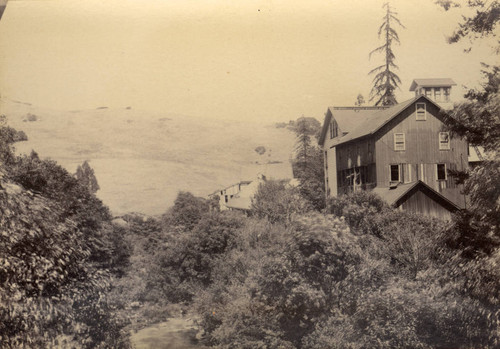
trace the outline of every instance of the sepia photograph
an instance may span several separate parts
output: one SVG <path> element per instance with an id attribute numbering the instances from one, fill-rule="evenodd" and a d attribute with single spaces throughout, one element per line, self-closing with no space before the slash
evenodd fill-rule
<path id="1" fill-rule="evenodd" d="M 0 0 L 0 348 L 67 349 L 151 349 L 500 348 L 500 0 Z"/>

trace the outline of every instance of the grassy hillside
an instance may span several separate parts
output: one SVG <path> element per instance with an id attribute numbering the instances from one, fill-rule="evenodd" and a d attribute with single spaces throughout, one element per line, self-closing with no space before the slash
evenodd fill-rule
<path id="1" fill-rule="evenodd" d="M 291 178 L 290 158 L 294 140 L 293 134 L 285 129 L 276 129 L 270 121 L 267 125 L 248 120 L 230 121 L 195 118 L 179 115 L 143 112 L 132 109 L 109 109 L 104 107 L 91 110 L 65 112 L 40 109 L 28 104 L 5 99 L 1 100 L 1 113 L 7 115 L 9 125 L 26 132 L 29 141 L 16 144 L 17 152 L 28 153 L 34 148 L 42 158 L 51 157 L 71 172 L 86 159 L 94 169 L 101 189 L 97 194 L 116 215 L 136 210 L 151 215 L 163 213 L 173 202 L 180 189 L 202 196 L 241 180 L 252 180 L 260 173 L 276 178 Z M 262 155 L 254 150 L 261 145 L 267 150 Z"/>

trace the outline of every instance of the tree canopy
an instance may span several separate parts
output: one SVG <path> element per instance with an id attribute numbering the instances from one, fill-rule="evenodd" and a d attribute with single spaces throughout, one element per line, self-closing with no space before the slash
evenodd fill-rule
<path id="1" fill-rule="evenodd" d="M 466 38 L 472 42 L 478 38 L 495 37 L 495 33 L 500 19 L 500 2 L 497 0 L 476 0 L 472 1 L 442 0 L 437 0 L 436 3 L 447 11 L 453 8 L 462 8 L 466 7 L 473 11 L 471 15 L 463 15 L 463 21 L 457 25 L 459 26 L 448 39 L 448 43 L 456 43 Z M 497 54 L 500 52 L 500 40 L 496 39 L 497 46 L 494 48 Z M 471 46 L 465 51 L 469 51 L 473 48 Z"/>

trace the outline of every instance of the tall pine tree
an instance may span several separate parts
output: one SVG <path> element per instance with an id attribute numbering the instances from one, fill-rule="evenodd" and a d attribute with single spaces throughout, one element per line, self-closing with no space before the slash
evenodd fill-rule
<path id="1" fill-rule="evenodd" d="M 372 54 L 381 52 L 385 54 L 385 63 L 375 68 L 369 72 L 369 75 L 376 74 L 373 80 L 373 87 L 370 94 L 370 101 L 377 98 L 375 105 L 380 105 L 385 106 L 397 104 L 397 101 L 394 92 L 401 82 L 399 77 L 393 71 L 399 67 L 394 63 L 395 57 L 392 47 L 393 43 L 400 43 L 398 34 L 394 28 L 395 24 L 396 24 L 404 28 L 404 26 L 396 16 L 398 14 L 391 7 L 389 3 L 385 3 L 383 6 L 386 10 L 382 25 L 379 27 L 378 36 L 384 35 L 384 44 L 370 52 L 370 59 Z"/>

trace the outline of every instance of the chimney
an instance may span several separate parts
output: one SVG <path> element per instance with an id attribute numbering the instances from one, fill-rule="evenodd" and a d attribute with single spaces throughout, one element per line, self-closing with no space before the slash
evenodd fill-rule
<path id="1" fill-rule="evenodd" d="M 452 79 L 448 78 L 437 78 L 433 79 L 414 79 L 410 87 L 410 91 L 415 91 L 415 96 L 424 95 L 434 101 L 444 109 L 449 109 L 453 108 L 453 101 L 451 95 L 452 86 L 456 86 L 456 83 Z"/>

